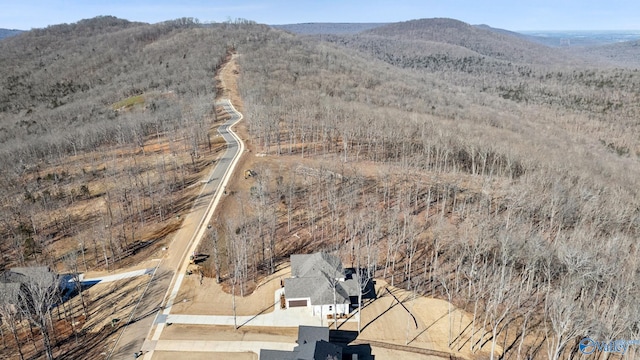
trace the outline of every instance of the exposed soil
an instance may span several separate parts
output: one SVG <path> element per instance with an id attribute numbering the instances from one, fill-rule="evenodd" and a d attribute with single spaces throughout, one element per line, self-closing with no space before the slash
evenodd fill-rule
<path id="1" fill-rule="evenodd" d="M 222 284 L 216 284 L 215 279 L 209 278 L 204 278 L 202 285 L 200 285 L 198 276 L 194 274 L 185 278 L 179 292 L 175 303 L 172 308 L 172 313 L 199 315 L 232 315 L 232 295 L 228 292 L 224 290 Z M 290 276 L 290 268 L 286 267 L 263 280 L 251 294 L 244 297 L 236 296 L 236 311 L 238 316 L 251 315 L 273 311 L 274 299 L 274 293 L 280 286 L 280 280 Z"/>
<path id="2" fill-rule="evenodd" d="M 298 330 L 295 328 L 272 328 L 244 326 L 234 331 L 233 327 L 225 326 L 215 326 L 175 324 L 165 328 L 161 339 L 184 340 L 207 339 L 221 341 L 256 341 L 279 342 L 289 342 L 293 343 L 297 338 Z"/>
<path id="3" fill-rule="evenodd" d="M 376 284 L 376 292 L 378 296 L 375 300 L 364 304 L 362 312 L 361 333 L 357 340 L 365 343 L 369 340 L 377 342 L 389 343 L 433 350 L 469 359 L 488 354 L 481 352 L 471 354 L 469 343 L 461 343 L 456 337 L 466 329 L 470 332 L 472 317 L 468 313 L 443 300 L 416 295 L 402 289 L 389 286 L 385 281 L 377 279 Z M 339 325 L 339 329 L 357 331 L 357 322 L 347 322 Z M 389 290 L 411 313 L 415 319 L 405 310 L 385 288 Z M 488 350 L 491 344 L 486 344 L 483 350 Z M 453 345 L 450 350 L 447 345 L 450 341 Z M 468 339 L 468 336 L 459 336 L 463 339 Z M 450 323 L 453 327 L 450 333 Z M 476 332 L 479 326 L 476 323 Z"/>

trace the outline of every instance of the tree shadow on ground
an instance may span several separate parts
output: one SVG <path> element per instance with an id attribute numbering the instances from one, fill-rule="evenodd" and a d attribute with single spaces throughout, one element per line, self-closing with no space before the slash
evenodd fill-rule
<path id="1" fill-rule="evenodd" d="M 246 325 L 250 322 L 256 318 L 260 315 L 265 313 L 269 311 L 268 310 L 272 309 L 277 305 L 279 304 L 279 301 L 278 301 L 273 304 L 263 309 L 258 313 L 243 323 L 238 326 L 237 329 L 238 329 Z"/>

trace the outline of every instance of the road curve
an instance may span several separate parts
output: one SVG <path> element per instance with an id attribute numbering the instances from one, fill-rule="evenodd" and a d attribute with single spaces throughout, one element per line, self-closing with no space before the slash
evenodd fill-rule
<path id="1" fill-rule="evenodd" d="M 150 359 L 153 355 L 153 348 L 160 336 L 164 327 L 164 322 L 159 321 L 168 315 L 182 283 L 189 263 L 189 257 L 197 248 L 215 211 L 225 192 L 224 190 L 245 148 L 244 143 L 231 128 L 244 118 L 242 114 L 237 111 L 229 100 L 225 99 L 217 102 L 215 106 L 221 106 L 231 116 L 225 123 L 219 126 L 218 131 L 227 143 L 227 149 L 211 172 L 202 181 L 202 188 L 189 213 L 185 218 L 182 226 L 175 235 L 170 245 L 170 254 L 165 257 L 160 265 L 162 277 L 156 282 L 155 287 L 143 300 L 143 304 L 138 312 L 146 314 L 155 313 L 155 317 L 145 317 L 145 321 L 125 327 L 114 345 L 109 358 L 117 359 L 131 356 L 135 352 L 143 348 L 148 350 L 143 359 Z M 163 309 L 160 314 L 157 309 Z"/>
<path id="2" fill-rule="evenodd" d="M 218 131 L 223 137 L 227 143 L 227 149 L 214 168 L 208 177 L 201 193 L 209 191 L 214 195 L 205 212 L 198 224 L 189 243 L 184 252 L 181 258 L 181 266 L 174 275 L 172 282 L 171 292 L 166 293 L 170 296 L 166 300 L 163 313 L 168 315 L 178 292 L 189 264 L 189 255 L 193 253 L 197 248 L 209 222 L 221 198 L 225 192 L 224 190 L 245 147 L 243 142 L 231 128 L 243 118 L 242 114 L 237 111 L 233 106 L 230 101 L 225 99 L 216 103 L 224 108 L 227 113 L 231 115 L 230 119 L 220 126 Z"/>

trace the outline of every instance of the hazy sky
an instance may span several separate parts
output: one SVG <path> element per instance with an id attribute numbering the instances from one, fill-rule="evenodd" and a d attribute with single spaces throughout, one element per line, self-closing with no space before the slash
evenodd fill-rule
<path id="1" fill-rule="evenodd" d="M 130 20 L 153 23 L 181 17 L 194 17 L 203 22 L 211 21 L 220 22 L 230 19 L 242 18 L 268 24 L 280 24 L 310 22 L 394 22 L 421 18 L 442 17 L 454 18 L 472 24 L 484 24 L 510 30 L 640 30 L 640 0 L 413 0 L 384 1 L 380 0 L 265 0 L 261 1 L 249 0 L 183 0 L 177 1 L 159 0 L 0 0 L 0 28 L 27 30 L 62 23 L 70 23 L 100 15 L 111 15 Z"/>

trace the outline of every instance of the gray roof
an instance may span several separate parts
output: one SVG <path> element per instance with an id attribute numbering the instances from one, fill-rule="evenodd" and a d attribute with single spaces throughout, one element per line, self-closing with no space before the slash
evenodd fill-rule
<path id="1" fill-rule="evenodd" d="M 322 340 L 329 341 L 329 337 L 330 331 L 328 327 L 310 326 L 300 325 L 298 330 L 298 339 L 297 341 L 300 346 L 304 344 Z"/>
<path id="2" fill-rule="evenodd" d="M 0 283 L 24 283 L 27 281 L 27 277 L 25 275 L 18 273 L 10 271 L 5 271 L 1 273 L 0 274 Z"/>
<path id="3" fill-rule="evenodd" d="M 39 266 L 37 267 L 16 267 L 2 273 L 0 277 L 0 282 L 9 283 L 25 283 L 35 281 L 46 283 L 49 282 L 53 283 L 58 275 L 51 271 L 49 267 L 45 266 Z"/>
<path id="4" fill-rule="evenodd" d="M 296 354 L 298 353 L 291 351 L 271 350 L 265 349 L 260 349 L 259 360 L 297 360 Z"/>
<path id="5" fill-rule="evenodd" d="M 37 276 L 43 274 L 53 274 L 48 266 L 38 266 L 36 267 L 15 267 L 10 269 L 10 272 L 21 274 L 26 276 L 29 277 Z"/>
<path id="6" fill-rule="evenodd" d="M 291 259 L 292 277 L 303 277 L 316 276 L 320 273 L 324 273 L 327 276 L 334 279 L 339 278 L 344 278 L 344 271 L 340 259 L 327 253 L 318 252 L 313 254 L 304 254 L 291 255 Z"/>
<path id="7" fill-rule="evenodd" d="M 332 286 L 333 280 L 345 278 L 344 270 L 340 261 L 337 257 L 324 253 L 317 253 L 308 255 L 291 255 L 292 273 L 292 278 L 284 279 L 286 298 L 310 298 L 311 305 L 322 305 L 334 303 L 334 295 Z M 358 296 L 358 284 L 354 279 L 349 279 L 345 281 L 338 281 L 336 285 L 336 303 L 350 303 L 349 296 Z"/>
<path id="8" fill-rule="evenodd" d="M 371 354 L 371 345 L 365 344 L 349 346 L 344 343 L 337 342 L 333 343 L 329 341 L 330 333 L 335 331 L 326 327 L 308 326 L 299 326 L 297 345 L 292 351 L 269 350 L 261 349 L 259 357 L 260 360 L 319 360 L 336 359 L 340 360 L 345 356 L 349 358 L 356 353 L 359 359 L 375 359 Z"/>
<path id="9" fill-rule="evenodd" d="M 0 282 L 0 307 L 3 304 L 12 304 L 14 305 L 18 303 L 20 290 L 20 283 L 4 283 Z"/>
<path id="10" fill-rule="evenodd" d="M 57 275 L 51 271 L 49 267 L 43 266 L 37 267 L 17 267 L 0 273 L 0 303 L 16 304 L 18 295 L 22 291 L 21 286 L 23 284 L 36 284 L 41 287 L 46 288 L 57 285 Z"/>
<path id="11" fill-rule="evenodd" d="M 295 353 L 297 350 L 297 355 L 296 359 L 301 360 L 324 360 L 331 359 L 342 360 L 342 347 L 330 343 L 327 341 L 321 340 L 302 346 L 297 346 L 294 350 Z"/>
<path id="12" fill-rule="evenodd" d="M 334 303 L 333 290 L 328 279 L 323 277 L 311 277 L 307 278 L 289 278 L 284 280 L 285 288 L 285 294 L 287 298 L 310 298 L 311 305 L 319 305 L 332 304 Z M 349 302 L 349 296 L 343 288 L 341 282 L 336 283 L 336 303 L 344 303 Z"/>
<path id="13" fill-rule="evenodd" d="M 343 351 L 341 346 L 335 345 L 323 340 L 306 344 L 303 346 L 298 346 L 292 351 L 271 350 L 265 349 L 260 349 L 259 360 L 321 360 L 334 359 L 341 360 Z"/>

